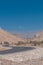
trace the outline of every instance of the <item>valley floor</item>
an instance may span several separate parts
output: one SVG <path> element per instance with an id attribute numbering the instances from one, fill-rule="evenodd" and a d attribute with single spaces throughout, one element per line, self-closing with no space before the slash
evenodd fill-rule
<path id="1" fill-rule="evenodd" d="M 43 48 L 35 47 L 12 47 L 14 48 L 10 48 L 6 50 L 2 51 L 0 51 L 0 65 L 43 65 Z"/>

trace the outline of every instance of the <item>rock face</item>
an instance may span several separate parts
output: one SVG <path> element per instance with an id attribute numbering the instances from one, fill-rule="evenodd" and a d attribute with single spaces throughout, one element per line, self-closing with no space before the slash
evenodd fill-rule
<path id="1" fill-rule="evenodd" d="M 0 29 L 0 42 L 6 42 L 4 41 L 11 43 L 18 43 L 18 41 L 25 41 L 23 39 L 19 37 L 8 32 L 2 29 Z"/>

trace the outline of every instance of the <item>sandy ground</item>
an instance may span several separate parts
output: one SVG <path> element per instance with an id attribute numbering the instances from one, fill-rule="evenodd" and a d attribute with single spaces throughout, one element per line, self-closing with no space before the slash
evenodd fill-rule
<path id="1" fill-rule="evenodd" d="M 12 49 L 10 49 L 3 52 L 0 51 L 0 59 L 4 59 L 15 62 L 15 63 L 11 65 L 43 65 L 43 48 L 36 47 L 38 48 L 34 47 L 15 47 Z M 9 65 L 10 65 L 10 64 L 9 63 Z"/>

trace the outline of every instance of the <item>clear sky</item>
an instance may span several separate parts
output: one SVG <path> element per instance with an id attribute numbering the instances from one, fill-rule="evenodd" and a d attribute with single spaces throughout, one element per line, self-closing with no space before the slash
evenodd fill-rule
<path id="1" fill-rule="evenodd" d="M 43 30 L 43 0 L 0 0 L 0 27 L 1 27 L 9 31 L 13 31 L 17 32 L 21 31 L 22 32 L 32 31 Z"/>

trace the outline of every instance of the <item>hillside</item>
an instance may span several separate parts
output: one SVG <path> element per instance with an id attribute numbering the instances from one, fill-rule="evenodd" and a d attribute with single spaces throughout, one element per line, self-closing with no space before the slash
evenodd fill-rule
<path id="1" fill-rule="evenodd" d="M 43 31 L 39 31 L 41 32 L 37 32 L 34 36 L 33 41 L 43 41 Z"/>
<path id="2" fill-rule="evenodd" d="M 18 41 L 25 41 L 23 39 L 16 35 L 14 35 L 2 29 L 0 29 L 0 42 L 4 42 L 5 41 L 11 43 L 18 43 Z"/>

